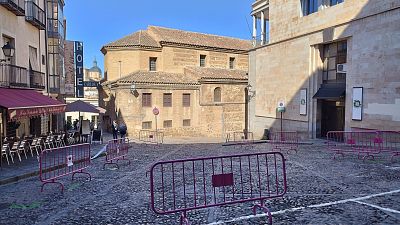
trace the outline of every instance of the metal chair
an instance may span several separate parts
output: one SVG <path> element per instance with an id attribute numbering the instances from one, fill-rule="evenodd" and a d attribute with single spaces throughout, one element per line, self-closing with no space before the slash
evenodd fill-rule
<path id="1" fill-rule="evenodd" d="M 1 149 L 1 158 L 0 160 L 4 159 L 3 158 L 3 156 L 5 156 L 7 161 L 8 166 L 9 164 L 8 153 L 9 149 L 9 145 L 7 144 L 3 144 L 2 148 Z"/>
<path id="2" fill-rule="evenodd" d="M 33 140 L 29 147 L 31 154 L 32 158 L 34 156 L 33 153 L 34 149 L 35 150 L 37 155 L 39 155 L 39 153 L 37 149 L 38 147 L 39 144 L 40 146 L 40 138 L 37 138 L 33 139 Z"/>
<path id="3" fill-rule="evenodd" d="M 24 153 L 26 160 L 27 158 L 26 150 L 27 152 L 26 145 L 27 144 L 26 140 L 22 140 L 19 145 L 18 147 L 18 151 L 21 152 L 23 152 Z"/>
<path id="4" fill-rule="evenodd" d="M 52 149 L 53 147 L 53 140 L 54 142 L 53 136 L 49 135 L 48 137 L 47 135 L 44 145 L 46 150 L 47 149 Z"/>
<path id="5" fill-rule="evenodd" d="M 21 163 L 21 161 L 22 161 L 18 147 L 19 147 L 19 143 L 20 143 L 19 141 L 15 141 L 12 146 L 10 150 L 9 151 L 12 162 L 13 164 L 14 162 L 14 160 L 13 159 L 15 154 L 17 155 Z"/>

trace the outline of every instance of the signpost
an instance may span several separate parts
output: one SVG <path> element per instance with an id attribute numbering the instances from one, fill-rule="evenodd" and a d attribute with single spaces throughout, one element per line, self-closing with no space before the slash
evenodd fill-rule
<path id="1" fill-rule="evenodd" d="M 153 111 L 153 113 L 155 116 L 155 120 L 156 132 L 158 130 L 157 125 L 157 117 L 159 114 L 159 109 L 156 107 L 154 107 L 152 111 Z"/>
<path id="2" fill-rule="evenodd" d="M 283 111 L 284 113 L 286 109 L 285 108 L 285 102 L 282 100 L 281 99 L 278 103 L 277 111 L 281 113 L 280 114 L 281 118 L 280 117 L 281 123 L 281 133 L 283 130 Z"/>

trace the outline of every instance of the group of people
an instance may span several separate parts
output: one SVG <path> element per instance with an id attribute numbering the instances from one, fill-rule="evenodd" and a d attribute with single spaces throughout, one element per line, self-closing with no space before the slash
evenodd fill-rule
<path id="1" fill-rule="evenodd" d="M 112 127 L 113 139 L 118 139 L 118 133 L 119 133 L 121 138 L 125 138 L 127 131 L 127 127 L 122 121 L 119 125 L 115 119 L 112 123 Z"/>

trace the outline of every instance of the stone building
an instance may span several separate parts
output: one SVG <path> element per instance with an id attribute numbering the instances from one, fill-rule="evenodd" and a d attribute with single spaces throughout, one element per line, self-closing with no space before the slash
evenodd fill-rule
<path id="1" fill-rule="evenodd" d="M 254 35 L 256 41 L 260 35 L 269 34 L 262 45 L 256 45 L 249 53 L 249 82 L 253 89 L 255 95 L 250 101 L 250 129 L 255 132 L 256 136 L 261 137 L 265 129 L 280 130 L 280 115 L 277 111 L 278 102 L 286 106 L 282 121 L 284 130 L 295 130 L 303 132 L 308 137 L 325 137 L 328 130 L 348 130 L 371 129 L 398 130 L 400 126 L 400 2 L 396 0 L 375 1 L 371 0 L 294 0 L 290 1 L 270 0 L 258 0 L 253 3 Z"/>
<path id="2" fill-rule="evenodd" d="M 107 109 L 105 120 L 109 127 L 112 119 L 118 118 L 119 122 L 127 123 L 129 135 L 136 135 L 140 129 L 162 129 L 166 135 L 179 136 L 198 136 L 221 137 L 228 131 L 243 131 L 245 121 L 245 88 L 247 84 L 248 54 L 246 53 L 251 47 L 251 42 L 238 39 L 153 26 L 149 26 L 147 30 L 141 30 L 106 45 L 101 50 L 104 55 L 104 71 L 105 81 L 102 85 L 103 89 L 100 98 L 104 100 L 101 106 Z M 152 111 L 156 106 L 160 112 L 156 119 Z"/>
<path id="3" fill-rule="evenodd" d="M 48 9 L 55 0 L 33 0 L 17 1 L 5 0 L 0 2 L 0 45 L 4 51 L 0 51 L 0 144 L 4 136 L 9 137 L 47 134 L 48 132 L 64 128 L 58 125 L 57 117 L 62 117 L 66 105 L 59 101 L 55 100 L 60 92 L 60 89 L 55 89 L 52 85 L 53 80 L 51 69 L 63 62 L 52 63 L 51 57 L 58 54 L 53 52 L 49 49 L 55 39 L 49 36 L 56 33 L 49 20 L 53 18 L 54 12 L 54 8 Z M 64 20 L 61 12 L 64 5 L 63 1 L 59 0 L 61 5 L 57 15 Z M 5 48 L 12 49 L 12 54 L 5 55 Z M 58 35 L 59 38 L 64 38 L 64 29 L 62 34 Z M 59 52 L 60 48 L 55 51 Z"/>

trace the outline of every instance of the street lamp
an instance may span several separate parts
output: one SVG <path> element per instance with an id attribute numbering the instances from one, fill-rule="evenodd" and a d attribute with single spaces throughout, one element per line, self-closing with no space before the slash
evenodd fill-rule
<path id="1" fill-rule="evenodd" d="M 255 96 L 256 95 L 256 91 L 251 88 L 253 87 L 249 84 L 246 86 L 249 98 L 249 100 Z"/>
<path id="2" fill-rule="evenodd" d="M 6 58 L 10 58 L 13 57 L 15 50 L 15 48 L 8 43 L 10 42 L 7 42 L 2 48 L 2 50 Z M 0 60 L 4 62 L 7 60 L 5 59 Z"/>

